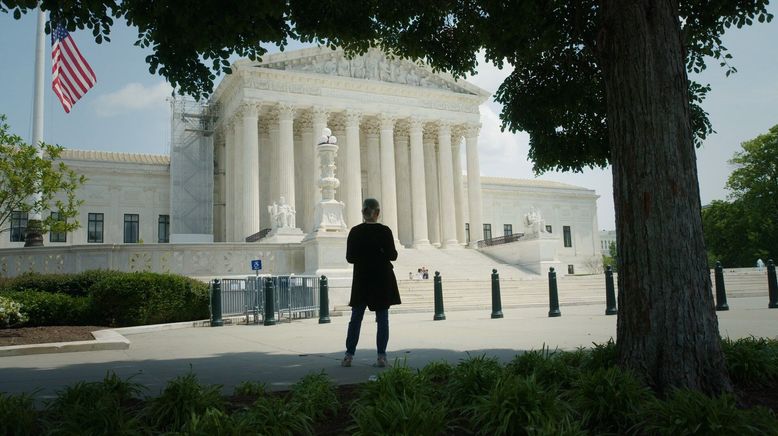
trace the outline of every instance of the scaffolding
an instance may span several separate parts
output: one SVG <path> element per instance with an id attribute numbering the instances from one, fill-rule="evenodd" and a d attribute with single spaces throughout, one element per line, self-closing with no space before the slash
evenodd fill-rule
<path id="1" fill-rule="evenodd" d="M 170 190 L 171 242 L 213 242 L 213 218 L 214 158 L 213 137 L 216 118 L 216 109 L 211 105 L 198 103 L 190 98 L 172 97 L 171 102 Z"/>

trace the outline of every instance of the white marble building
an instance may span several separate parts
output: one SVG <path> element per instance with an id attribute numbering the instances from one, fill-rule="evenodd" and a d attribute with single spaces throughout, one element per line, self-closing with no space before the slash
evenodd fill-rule
<path id="1" fill-rule="evenodd" d="M 325 125 L 338 137 L 337 176 L 341 183 L 335 198 L 345 203 L 345 223 L 349 227 L 361 222 L 360 208 L 363 197 L 375 197 L 381 201 L 383 223 L 391 227 L 400 245 L 417 250 L 477 248 L 477 241 L 490 237 L 527 232 L 526 215 L 533 211 L 544 220 L 543 243 L 553 248 L 552 261 L 569 273 L 585 272 L 585 264 L 600 251 L 596 214 L 596 194 L 591 190 L 555 182 L 466 176 L 480 173 L 478 152 L 479 106 L 490 96 L 485 90 L 406 60 L 388 59 L 378 50 L 350 60 L 340 52 L 321 47 L 267 56 L 260 64 L 241 59 L 217 88 L 209 104 L 216 119 L 207 155 L 214 160 L 205 184 L 213 195 L 202 199 L 201 215 L 204 231 L 189 235 L 176 221 L 182 206 L 176 201 L 186 180 L 173 173 L 169 156 L 65 150 L 62 160 L 89 179 L 78 195 L 84 201 L 79 218 L 82 228 L 68 234 L 43 238 L 49 249 L 59 246 L 112 246 L 112 251 L 131 244 L 135 253 L 147 246 L 150 269 L 157 270 L 164 251 L 177 252 L 184 242 L 197 243 L 200 250 L 216 250 L 210 259 L 214 266 L 208 274 L 204 254 L 199 257 L 204 269 L 180 271 L 188 274 L 213 275 L 237 271 L 227 253 L 244 250 L 247 239 L 271 227 L 271 205 L 286 202 L 296 211 L 294 224 L 298 231 L 288 233 L 285 239 L 261 239 L 256 243 L 276 259 L 277 272 L 304 272 L 301 241 L 313 230 L 314 206 L 322 196 L 316 187 L 319 171 L 315 155 L 316 141 Z M 23 243 L 10 241 L 7 232 L 0 240 L 0 248 L 21 247 Z M 0 269 L 9 262 L 11 251 L 0 249 Z M 486 252 L 501 259 L 504 255 Z"/>

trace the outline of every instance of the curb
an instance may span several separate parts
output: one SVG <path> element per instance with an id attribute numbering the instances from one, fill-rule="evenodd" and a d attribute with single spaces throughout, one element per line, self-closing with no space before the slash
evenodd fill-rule
<path id="1" fill-rule="evenodd" d="M 129 349 L 131 342 L 123 335 L 129 335 L 184 328 L 201 326 L 209 321 L 203 320 L 174 323 L 139 326 L 100 330 L 91 332 L 95 340 L 61 342 L 37 344 L 17 345 L 0 347 L 0 357 L 5 357 L 43 354 L 52 354 L 89 351 L 122 350 Z"/>

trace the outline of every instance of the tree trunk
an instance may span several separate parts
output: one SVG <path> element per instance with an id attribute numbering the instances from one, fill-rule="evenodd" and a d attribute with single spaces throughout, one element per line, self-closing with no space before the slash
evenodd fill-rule
<path id="1" fill-rule="evenodd" d="M 732 391 L 720 344 L 703 238 L 695 152 L 690 120 L 688 87 L 677 0 L 603 0 L 601 29 L 598 39 L 598 54 L 605 79 L 618 243 L 618 285 L 619 313 L 617 325 L 617 340 L 620 363 L 646 376 L 649 383 L 661 393 L 672 387 L 692 388 L 711 394 Z"/>

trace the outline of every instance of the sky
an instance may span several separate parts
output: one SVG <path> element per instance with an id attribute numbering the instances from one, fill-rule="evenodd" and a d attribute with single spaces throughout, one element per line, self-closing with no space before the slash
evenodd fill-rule
<path id="1" fill-rule="evenodd" d="M 138 32 L 117 21 L 112 30 L 110 43 L 96 44 L 88 31 L 73 32 L 72 36 L 97 75 L 97 84 L 75 106 L 69 115 L 65 113 L 50 88 L 50 41 L 47 34 L 44 141 L 75 149 L 168 154 L 170 141 L 169 98 L 172 89 L 161 76 L 150 74 L 145 59 L 149 51 L 133 46 Z M 712 90 L 703 104 L 715 131 L 697 151 L 701 199 L 703 204 L 727 197 L 725 183 L 733 168 L 728 162 L 743 142 L 765 133 L 778 122 L 778 7 L 774 4 L 768 8 L 776 17 L 772 23 L 727 30 L 722 44 L 729 49 L 738 72 L 728 77 L 715 61 L 708 62 L 708 70 L 691 78 L 701 83 L 711 85 Z M 0 72 L 0 114 L 6 114 L 12 131 L 30 142 L 32 127 L 33 80 L 35 41 L 35 14 L 29 14 L 16 21 L 10 14 L 0 14 L 0 59 L 4 60 Z M 529 138 L 525 133 L 513 134 L 499 130 L 500 105 L 490 100 L 480 108 L 482 125 L 479 141 L 481 176 L 533 178 L 532 164 L 527 158 Z M 563 182 L 595 190 L 598 195 L 598 225 L 600 229 L 615 229 L 610 167 L 575 173 L 547 172 L 537 178 Z M 493 93 L 511 70 L 500 70 L 481 59 L 477 74 L 466 80 Z"/>

